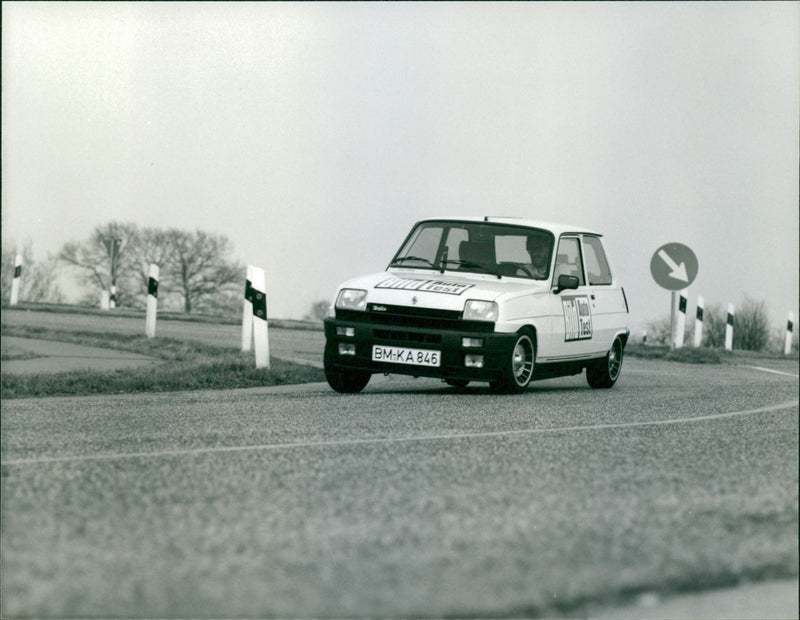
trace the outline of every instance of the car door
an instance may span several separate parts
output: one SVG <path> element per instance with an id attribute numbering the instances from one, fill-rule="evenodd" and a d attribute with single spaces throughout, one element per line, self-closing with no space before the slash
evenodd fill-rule
<path id="1" fill-rule="evenodd" d="M 627 308 L 624 296 L 618 284 L 614 279 L 600 237 L 596 235 L 583 235 L 583 253 L 593 324 L 594 339 L 599 351 L 609 351 L 615 335 L 627 324 Z"/>
<path id="2" fill-rule="evenodd" d="M 591 293 L 587 285 L 580 235 L 564 235 L 559 239 L 555 262 L 551 300 L 551 315 L 553 319 L 553 326 L 551 356 L 553 361 L 575 359 L 588 356 L 599 349 L 594 336 L 595 332 Z M 574 290 L 565 290 L 555 294 L 557 282 L 560 275 L 570 275 L 578 278 L 579 286 Z"/>

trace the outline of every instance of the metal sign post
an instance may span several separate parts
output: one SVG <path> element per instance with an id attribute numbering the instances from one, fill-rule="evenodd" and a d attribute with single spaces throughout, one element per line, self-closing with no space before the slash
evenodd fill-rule
<path id="1" fill-rule="evenodd" d="M 650 266 L 651 274 L 658 285 L 672 292 L 671 297 L 670 326 L 670 348 L 680 348 L 683 344 L 683 331 L 685 323 L 686 303 L 687 298 L 683 292 L 679 296 L 678 291 L 684 291 L 696 278 L 699 268 L 697 257 L 689 247 L 682 244 L 673 242 L 665 244 L 656 250 L 651 259 Z M 683 322 L 678 319 L 678 312 L 682 312 Z M 676 333 L 679 328 L 681 333 Z"/>

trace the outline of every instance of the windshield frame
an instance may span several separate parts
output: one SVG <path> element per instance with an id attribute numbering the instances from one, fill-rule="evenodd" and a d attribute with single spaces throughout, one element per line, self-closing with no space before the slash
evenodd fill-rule
<path id="1" fill-rule="evenodd" d="M 556 237 L 553 232 L 544 228 L 506 223 L 469 220 L 447 219 L 417 221 L 393 257 L 387 268 L 416 269 L 443 273 L 447 271 L 462 274 L 468 273 L 474 275 L 492 275 L 498 277 L 512 277 L 536 281 L 545 281 L 550 278 L 555 252 Z M 450 258 L 446 250 L 449 236 L 452 229 L 462 229 L 467 231 L 471 241 L 474 233 L 477 238 L 490 239 L 496 249 L 496 237 L 501 236 L 525 236 L 536 234 L 547 239 L 549 251 L 546 270 L 543 276 L 536 278 L 532 272 L 530 276 L 519 270 L 514 273 L 504 272 L 503 266 L 519 264 L 509 261 L 497 262 L 496 255 L 494 262 L 483 265 L 459 258 Z M 434 256 L 423 255 L 414 248 L 414 254 L 419 258 L 411 258 L 409 254 L 420 234 L 425 228 L 442 228 Z M 529 260 L 522 265 L 530 267 Z"/>

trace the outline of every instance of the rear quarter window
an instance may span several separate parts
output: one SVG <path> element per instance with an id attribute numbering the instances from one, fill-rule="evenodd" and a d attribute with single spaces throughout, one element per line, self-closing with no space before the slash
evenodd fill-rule
<path id="1" fill-rule="evenodd" d="M 584 236 L 584 254 L 586 271 L 589 285 L 610 285 L 612 282 L 612 277 L 606 256 L 603 248 L 602 243 L 598 237 L 588 236 Z"/>

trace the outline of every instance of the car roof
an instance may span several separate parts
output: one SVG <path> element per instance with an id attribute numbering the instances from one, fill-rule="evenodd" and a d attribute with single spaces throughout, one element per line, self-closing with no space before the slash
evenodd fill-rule
<path id="1" fill-rule="evenodd" d="M 563 234 L 573 233 L 588 234 L 602 236 L 600 233 L 585 227 L 564 223 L 560 223 L 524 218 L 501 216 L 464 216 L 462 217 L 450 216 L 427 218 L 416 223 L 434 221 L 474 222 L 477 223 L 492 223 L 537 228 L 551 231 L 557 237 Z"/>

